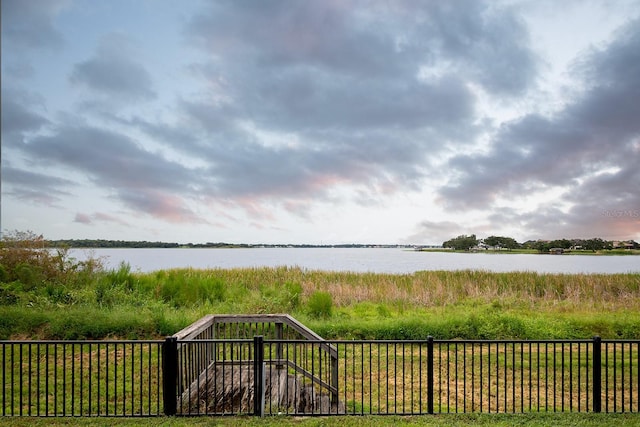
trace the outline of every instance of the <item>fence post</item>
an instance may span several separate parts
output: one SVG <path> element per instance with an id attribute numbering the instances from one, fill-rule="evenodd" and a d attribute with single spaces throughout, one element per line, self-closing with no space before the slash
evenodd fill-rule
<path id="1" fill-rule="evenodd" d="M 434 400 L 433 396 L 434 382 L 434 340 L 432 336 L 428 336 L 427 339 L 427 411 L 430 415 L 434 413 Z"/>
<path id="2" fill-rule="evenodd" d="M 593 369 L 592 375 L 593 379 L 592 395 L 593 407 L 593 412 L 597 413 L 601 412 L 602 398 L 601 394 L 602 390 L 602 375 L 601 360 L 602 362 L 601 353 L 601 338 L 598 336 L 593 336 Z"/>
<path id="3" fill-rule="evenodd" d="M 264 364 L 264 342 L 262 336 L 254 336 L 254 362 L 253 366 L 254 374 L 254 415 L 260 417 L 264 417 L 264 383 L 265 379 Z"/>
<path id="4" fill-rule="evenodd" d="M 162 369 L 163 391 L 164 414 L 168 416 L 176 415 L 177 411 L 177 386 L 178 364 L 177 339 L 176 337 L 166 337 L 166 338 L 162 346 Z"/>

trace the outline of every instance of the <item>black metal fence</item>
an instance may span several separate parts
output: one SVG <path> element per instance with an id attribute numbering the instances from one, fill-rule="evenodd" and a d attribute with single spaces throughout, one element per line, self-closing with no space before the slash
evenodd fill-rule
<path id="1" fill-rule="evenodd" d="M 0 377 L 1 391 L 0 412 L 2 416 L 150 416 L 164 413 L 161 392 L 162 377 L 161 362 L 161 351 L 164 341 L 0 341 L 1 372 Z"/>
<path id="2" fill-rule="evenodd" d="M 207 339 L 182 341 L 173 337 L 163 341 L 32 341 L 1 341 L 0 348 L 2 361 L 0 413 L 4 416 L 103 416 L 304 414 L 308 415 L 474 413 L 570 412 L 640 412 L 640 341 L 604 340 L 479 341 L 475 340 L 373 341 L 299 341 L 256 338 L 251 340 Z M 326 352 L 327 346 L 335 349 L 335 353 Z"/>

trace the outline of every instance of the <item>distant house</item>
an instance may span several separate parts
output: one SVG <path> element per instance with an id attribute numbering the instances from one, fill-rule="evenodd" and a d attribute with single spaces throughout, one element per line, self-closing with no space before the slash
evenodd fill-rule
<path id="1" fill-rule="evenodd" d="M 613 249 L 634 249 L 635 247 L 634 241 L 614 241 L 612 245 Z"/>

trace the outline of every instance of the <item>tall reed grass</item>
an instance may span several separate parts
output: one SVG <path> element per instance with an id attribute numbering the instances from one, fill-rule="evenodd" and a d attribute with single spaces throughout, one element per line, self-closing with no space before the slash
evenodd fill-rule
<path id="1" fill-rule="evenodd" d="M 277 289 L 286 283 L 300 283 L 302 290 L 302 298 L 306 299 L 316 291 L 329 292 L 336 307 L 346 307 L 360 303 L 384 304 L 391 306 L 418 307 L 424 308 L 464 304 L 470 302 L 536 307 L 561 307 L 580 309 L 632 309 L 640 307 L 640 274 L 542 274 L 531 272 L 497 273 L 473 270 L 459 271 L 425 271 L 412 274 L 390 274 L 310 271 L 299 268 L 281 267 L 277 268 L 264 268 L 197 271 L 193 270 L 174 270 L 171 274 L 189 277 L 198 276 L 198 282 L 213 275 L 232 292 L 259 293 L 266 288 Z"/>
<path id="2" fill-rule="evenodd" d="M 196 270 L 177 269 L 146 273 L 133 273 L 127 263 L 112 271 L 97 271 L 68 283 L 61 279 L 41 285 L 22 286 L 19 279 L 0 284 L 0 338 L 31 336 L 62 338 L 99 338 L 105 336 L 149 337 L 170 334 L 208 313 L 289 313 L 308 323 L 326 338 L 398 338 L 421 339 L 431 335 L 441 338 L 588 338 L 595 334 L 610 338 L 640 338 L 640 274 L 541 274 L 532 272 L 494 273 L 483 271 L 425 271 L 412 274 L 391 274 L 314 271 L 293 267 Z"/>

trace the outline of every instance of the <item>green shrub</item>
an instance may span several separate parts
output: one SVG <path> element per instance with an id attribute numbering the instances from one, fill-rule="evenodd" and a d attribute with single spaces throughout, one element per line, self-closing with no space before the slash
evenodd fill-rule
<path id="1" fill-rule="evenodd" d="M 38 270 L 37 266 L 31 265 L 27 263 L 19 263 L 15 268 L 15 275 L 17 279 L 22 285 L 24 290 L 28 291 L 36 288 L 38 284 L 43 280 Z"/>
<path id="2" fill-rule="evenodd" d="M 134 276 L 131 272 L 131 268 L 129 264 L 123 261 L 120 264 L 118 269 L 109 271 L 106 273 L 105 278 L 106 281 L 110 282 L 111 287 L 122 287 L 130 291 L 134 289 L 134 285 L 136 284 L 136 280 Z"/>
<path id="3" fill-rule="evenodd" d="M 197 300 L 200 302 L 221 302 L 225 300 L 226 294 L 226 286 L 223 280 L 219 278 L 210 276 L 210 277 L 203 278 L 197 282 L 198 287 Z"/>
<path id="4" fill-rule="evenodd" d="M 321 291 L 314 291 L 310 296 L 308 302 L 308 312 L 311 317 L 316 318 L 326 318 L 331 317 L 332 313 L 333 305 L 331 294 L 327 292 Z"/>
<path id="5" fill-rule="evenodd" d="M 25 336 L 32 336 L 43 333 L 43 329 L 52 315 L 32 308 L 16 306 L 0 306 L 0 339 L 4 340 L 13 338 L 17 335 L 22 338 Z M 43 335 L 48 337 L 46 331 Z"/>
<path id="6" fill-rule="evenodd" d="M 135 274 L 131 273 L 129 263 L 122 262 L 117 270 L 110 270 L 98 276 L 94 286 L 95 292 L 95 301 L 98 306 L 109 308 L 118 305 L 127 305 L 138 306 L 143 305 L 151 296 L 145 294 L 145 290 L 139 286 L 139 282 Z"/>
<path id="7" fill-rule="evenodd" d="M 70 305 L 74 303 L 74 298 L 72 294 L 65 286 L 48 283 L 45 288 L 45 294 L 48 300 L 53 303 L 58 304 Z"/>
<path id="8" fill-rule="evenodd" d="M 20 298 L 18 293 L 15 290 L 14 284 L 8 284 L 0 283 L 0 305 L 13 305 L 17 304 Z"/>
<path id="9" fill-rule="evenodd" d="M 29 291 L 40 288 L 45 283 L 60 283 L 70 287 L 86 286 L 95 278 L 95 274 L 102 270 L 101 260 L 92 258 L 79 262 L 68 256 L 68 250 L 64 248 L 50 249 L 43 237 L 30 232 L 11 231 L 13 232 L 4 233 L 0 242 L 0 282 L 9 282 L 20 281 L 24 290 Z"/>
<path id="10" fill-rule="evenodd" d="M 0 264 L 0 283 L 5 283 L 9 281 L 10 280 L 8 271 L 7 270 L 4 265 Z"/>
<path id="11" fill-rule="evenodd" d="M 185 287 L 184 281 L 181 276 L 178 275 L 176 271 L 170 271 L 160 279 L 158 284 L 159 288 L 159 295 L 161 299 L 165 302 L 173 305 L 174 306 L 179 306 L 178 302 L 181 289 Z"/>
<path id="12" fill-rule="evenodd" d="M 285 282 L 284 286 L 285 296 L 284 294 L 285 303 L 289 310 L 293 310 L 297 309 L 300 305 L 300 298 L 302 294 L 303 290 L 302 285 L 297 282 Z"/>
<path id="13" fill-rule="evenodd" d="M 128 293 L 123 288 L 116 286 L 110 280 L 102 278 L 104 279 L 98 281 L 95 287 L 95 301 L 98 306 L 102 308 L 109 308 L 122 303 L 128 300 L 127 295 Z"/>

